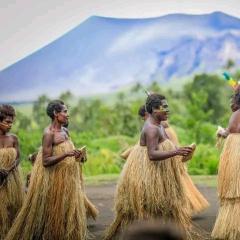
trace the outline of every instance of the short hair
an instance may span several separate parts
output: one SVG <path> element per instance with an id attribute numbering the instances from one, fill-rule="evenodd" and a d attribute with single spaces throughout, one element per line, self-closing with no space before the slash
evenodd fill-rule
<path id="1" fill-rule="evenodd" d="M 235 103 L 239 106 L 240 106 L 240 92 L 235 93 L 232 97 L 233 98 Z"/>
<path id="2" fill-rule="evenodd" d="M 58 113 L 62 111 L 64 103 L 62 100 L 54 100 L 50 102 L 49 103 L 46 110 L 48 116 L 53 120 L 54 118 L 54 112 L 57 112 Z"/>
<path id="3" fill-rule="evenodd" d="M 10 117 L 15 118 L 16 115 L 15 110 L 13 107 L 13 106 L 7 104 L 4 104 L 0 105 L 0 121 L 3 121 L 6 117 Z"/>
<path id="4" fill-rule="evenodd" d="M 156 109 L 157 108 L 162 104 L 161 101 L 165 99 L 166 99 L 165 96 L 158 94 L 154 94 L 156 93 L 149 95 L 146 101 L 146 108 L 147 112 L 151 114 L 152 113 L 152 109 Z"/>
<path id="5" fill-rule="evenodd" d="M 144 117 L 146 113 L 146 110 L 145 105 L 143 105 L 139 108 L 138 113 L 138 114 L 140 117 Z"/>

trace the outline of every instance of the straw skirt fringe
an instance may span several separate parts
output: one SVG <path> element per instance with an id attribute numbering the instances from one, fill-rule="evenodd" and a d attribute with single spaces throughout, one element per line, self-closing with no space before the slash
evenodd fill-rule
<path id="1" fill-rule="evenodd" d="M 4 239 L 5 236 L 9 230 L 13 222 L 13 221 L 22 205 L 24 194 L 23 189 L 23 185 L 22 181 L 19 167 L 12 171 L 7 177 L 4 183 L 0 187 L 0 240 Z M 9 169 L 12 165 L 16 159 L 17 154 L 15 148 L 2 148 L 0 151 L 0 169 Z"/>
<path id="2" fill-rule="evenodd" d="M 225 142 L 224 147 L 220 159 L 218 178 L 218 191 L 220 203 L 220 207 L 219 211 L 212 234 L 213 239 L 236 240 L 240 240 L 240 173 L 240 134 L 230 134 L 227 138 Z"/>
<path id="3" fill-rule="evenodd" d="M 96 220 L 97 217 L 99 213 L 98 209 L 96 208 L 94 204 L 90 201 L 85 192 L 84 185 L 83 173 L 82 168 L 82 163 L 79 164 L 80 175 L 81 185 L 84 195 L 84 203 L 86 211 L 87 218 L 91 218 L 90 217 L 95 220 Z"/>
<path id="4" fill-rule="evenodd" d="M 75 157 L 67 157 L 64 160 L 53 166 L 45 168 L 42 163 L 42 153 L 40 149 L 33 169 L 29 189 L 25 200 L 23 206 L 16 219 L 5 240 L 85 240 L 87 236 L 86 211 L 84 203 L 84 196 L 81 185 L 79 163 L 75 161 Z M 58 145 L 53 148 L 53 155 L 60 155 L 74 149 L 74 147 L 71 141 L 67 141 Z"/>
<path id="5" fill-rule="evenodd" d="M 169 158 L 169 159 L 162 161 L 150 161 L 148 157 L 147 148 L 142 146 L 136 145 L 131 152 L 126 163 L 125 164 L 118 183 L 115 199 L 115 210 L 116 216 L 114 221 L 107 231 L 104 239 L 113 239 L 118 230 L 122 230 L 131 223 L 136 220 L 151 219 L 156 219 L 161 218 L 166 221 L 173 221 L 185 230 L 188 239 L 198 239 L 191 236 L 191 228 L 190 217 L 188 214 L 188 209 L 183 207 L 187 205 L 187 200 L 184 186 L 183 186 L 181 178 L 180 167 L 182 164 L 180 157 Z M 159 144 L 159 150 L 164 151 L 168 151 L 174 149 L 175 147 L 171 141 L 167 139 L 163 143 Z"/>
<path id="6" fill-rule="evenodd" d="M 209 204 L 205 197 L 202 195 L 193 182 L 189 174 L 188 175 L 186 164 L 182 163 L 183 165 L 181 172 L 182 179 L 186 190 L 187 199 L 188 199 L 187 203 L 190 214 L 193 215 L 198 213 L 204 210 L 209 207 Z M 179 143 L 177 135 L 173 128 L 169 126 L 168 128 L 165 128 L 166 133 L 170 140 L 177 146 L 179 146 Z"/>

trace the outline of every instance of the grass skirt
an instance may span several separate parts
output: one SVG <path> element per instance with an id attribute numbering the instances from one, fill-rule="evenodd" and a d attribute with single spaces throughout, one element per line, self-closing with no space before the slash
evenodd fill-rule
<path id="1" fill-rule="evenodd" d="M 188 203 L 188 208 L 190 212 L 191 215 L 198 213 L 204 210 L 209 207 L 209 204 L 205 197 L 201 194 L 194 184 L 189 174 L 188 174 L 186 165 L 183 162 L 183 165 L 181 169 L 181 174 L 185 188 L 186 188 L 186 193 L 188 200 L 187 205 Z M 177 135 L 173 128 L 169 126 L 168 128 L 165 128 L 166 133 L 170 140 L 177 146 L 179 146 L 179 143 Z"/>
<path id="2" fill-rule="evenodd" d="M 179 141 L 176 133 L 173 128 L 169 126 L 170 127 L 164 128 L 164 129 L 169 139 L 173 142 L 175 146 L 179 146 Z"/>
<path id="3" fill-rule="evenodd" d="M 184 186 L 185 186 L 187 198 L 188 199 L 187 203 L 189 211 L 190 214 L 193 215 L 198 213 L 204 210 L 209 207 L 209 204 L 205 197 L 203 196 L 194 184 L 189 174 L 188 174 L 186 169 L 184 165 L 183 167 L 185 168 L 182 170 L 182 174 L 181 174 Z"/>
<path id="4" fill-rule="evenodd" d="M 224 147 L 220 159 L 219 169 L 218 176 L 218 191 L 220 203 L 220 207 L 219 211 L 212 234 L 212 237 L 216 239 L 233 240 L 240 240 L 240 173 L 240 134 L 230 134 L 227 138 L 225 142 Z"/>
<path id="5" fill-rule="evenodd" d="M 87 217 L 87 218 L 91 218 L 90 217 L 95 220 L 96 220 L 97 216 L 98 216 L 99 212 L 97 208 L 95 206 L 88 198 L 85 192 L 84 187 L 84 182 L 82 168 L 82 163 L 80 163 L 80 168 L 79 166 L 80 174 L 81 186 L 83 191 L 84 197 L 84 203 L 86 211 Z"/>
<path id="6" fill-rule="evenodd" d="M 128 157 L 133 149 L 134 146 L 131 147 L 127 148 L 125 151 L 120 154 L 121 158 L 125 159 L 126 161 Z"/>
<path id="7" fill-rule="evenodd" d="M 198 239 L 191 237 L 191 228 L 190 217 L 188 213 L 188 209 L 182 206 L 186 206 L 186 202 L 187 200 L 184 186 L 183 185 L 181 179 L 180 167 L 182 164 L 180 157 L 169 158 L 169 159 L 162 161 L 150 161 L 147 152 L 147 148 L 139 145 L 136 145 L 131 152 L 126 163 L 125 164 L 118 183 L 115 199 L 115 211 L 116 215 L 114 221 L 109 228 L 105 236 L 105 239 L 112 239 L 118 230 L 122 230 L 129 224 L 136 220 L 153 219 L 161 218 L 165 221 L 173 221 L 181 227 L 183 227 L 188 237 L 187 239 Z M 170 140 L 166 140 L 159 145 L 159 151 L 168 151 L 176 148 Z"/>
<path id="8" fill-rule="evenodd" d="M 9 230 L 16 215 L 22 205 L 24 194 L 23 189 L 23 185 L 22 180 L 20 176 L 19 169 L 17 168 L 10 173 L 6 179 L 6 181 L 0 187 L 0 240 L 4 239 L 5 236 Z M 2 148 L 0 151 L 0 169 L 9 169 L 12 165 L 16 159 L 17 154 L 15 148 Z"/>
<path id="9" fill-rule="evenodd" d="M 79 171 L 80 166 L 78 162 L 76 162 L 74 157 L 68 157 L 57 164 L 50 167 L 44 168 L 42 161 L 42 153 L 40 149 L 34 166 L 32 172 L 30 184 L 27 195 L 22 208 L 15 221 L 6 238 L 6 240 L 84 240 L 87 236 L 86 211 L 84 203 L 84 194 L 81 186 L 80 169 Z M 53 155 L 61 155 L 74 149 L 74 147 L 71 141 L 67 141 L 58 145 L 53 148 Z"/>

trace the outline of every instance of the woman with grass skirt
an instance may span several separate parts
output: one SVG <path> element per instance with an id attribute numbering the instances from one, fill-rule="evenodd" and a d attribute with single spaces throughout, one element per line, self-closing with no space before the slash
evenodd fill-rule
<path id="1" fill-rule="evenodd" d="M 189 147 L 184 147 L 176 148 L 174 144 L 168 139 L 162 126 L 160 121 L 167 121 L 168 107 L 165 97 L 157 94 L 152 94 L 147 98 L 146 107 L 149 116 L 144 125 L 141 133 L 140 144 L 135 146 L 131 152 L 123 168 L 118 184 L 115 199 L 115 218 L 113 222 L 107 230 L 104 239 L 106 240 L 114 238 L 118 232 L 126 228 L 126 226 L 136 221 L 141 220 L 160 219 L 166 222 L 172 221 L 185 231 L 188 240 L 191 239 L 197 240 L 200 236 L 194 233 L 191 223 L 189 212 L 186 207 L 187 198 L 184 186 L 181 179 L 181 174 L 180 170 L 182 165 L 182 158 L 191 154 L 193 150 Z"/>
<path id="2" fill-rule="evenodd" d="M 62 126 L 68 121 L 68 110 L 62 101 L 56 100 L 49 103 L 47 109 L 48 116 L 52 119 L 52 123 L 45 129 L 42 141 L 42 147 L 38 153 L 31 175 L 30 183 L 25 201 L 5 240 L 84 240 L 87 238 L 87 229 L 86 210 L 84 202 L 84 193 L 82 187 L 80 166 L 79 162 L 83 158 L 83 153 L 75 148 L 69 137 L 67 129 Z"/>
<path id="3" fill-rule="evenodd" d="M 220 160 L 218 174 L 218 194 L 220 203 L 220 207 L 213 231 L 212 232 L 212 236 L 214 239 L 235 240 L 240 240 L 240 173 L 240 129 L 240 93 L 236 92 L 232 98 L 231 105 L 232 113 L 227 130 L 220 129 L 218 136 L 226 139 L 224 145 L 221 155 Z"/>
<path id="4" fill-rule="evenodd" d="M 19 153 L 18 138 L 14 135 L 9 133 L 12 126 L 15 115 L 15 111 L 13 107 L 9 105 L 0 105 L 0 240 L 4 239 L 12 224 L 15 217 L 22 205 L 24 193 L 23 185 L 22 180 L 20 176 L 18 164 L 19 164 Z"/>
<path id="5" fill-rule="evenodd" d="M 191 215 L 194 215 L 201 212 L 210 206 L 209 205 L 209 204 L 205 197 L 201 194 L 194 184 L 189 174 L 188 174 L 186 165 L 183 162 L 183 166 L 181 169 L 181 175 L 183 178 L 184 185 L 186 189 L 186 193 L 188 198 L 187 205 L 188 208 Z M 180 146 L 178 138 L 176 133 L 173 128 L 169 125 L 168 121 L 162 121 L 161 124 L 163 126 L 167 136 L 172 142 L 176 146 Z M 144 105 L 139 108 L 138 114 L 144 122 L 145 121 L 146 121 L 148 117 L 148 112 L 147 114 L 146 109 L 145 105 Z M 132 147 L 130 147 L 121 154 L 122 159 L 127 159 L 134 147 L 133 145 Z"/>

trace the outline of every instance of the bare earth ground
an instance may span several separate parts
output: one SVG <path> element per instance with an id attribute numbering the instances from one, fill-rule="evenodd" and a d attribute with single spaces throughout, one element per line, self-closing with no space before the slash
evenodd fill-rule
<path id="1" fill-rule="evenodd" d="M 113 206 L 113 201 L 114 193 L 116 185 L 115 183 L 107 183 L 109 184 L 95 185 L 86 185 L 86 191 L 88 196 L 97 207 L 99 209 L 100 213 L 96 221 L 89 220 L 88 223 L 89 231 L 94 234 L 93 240 L 100 240 L 102 237 L 104 231 L 111 222 L 113 220 L 114 214 L 112 210 Z M 216 189 L 215 187 L 199 186 L 198 187 L 202 194 L 206 197 L 210 204 L 210 207 L 202 213 L 195 216 L 193 218 L 194 223 L 196 223 L 202 228 L 208 232 L 211 232 L 214 224 L 217 212 L 218 207 L 218 203 Z"/>

